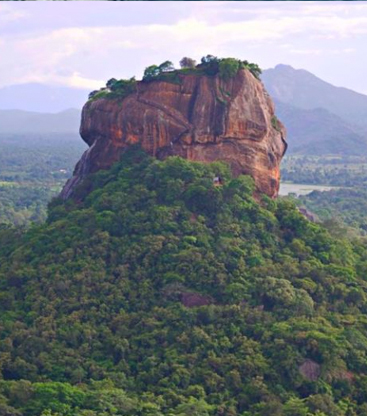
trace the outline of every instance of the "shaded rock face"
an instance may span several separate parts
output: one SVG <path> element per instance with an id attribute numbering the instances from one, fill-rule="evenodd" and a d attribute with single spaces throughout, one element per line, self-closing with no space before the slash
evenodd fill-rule
<path id="1" fill-rule="evenodd" d="M 159 159 L 174 155 L 201 162 L 224 161 L 229 163 L 234 174 L 249 174 L 254 178 L 257 189 L 271 197 L 277 197 L 280 177 L 280 161 L 286 150 L 285 130 L 280 121 L 274 128 L 274 106 L 263 86 L 248 70 L 240 70 L 235 78 L 225 81 L 216 76 L 180 75 L 181 84 L 177 84 L 161 81 L 139 82 L 136 93 L 130 95 L 121 101 L 104 98 L 88 101 L 83 108 L 80 132 L 82 137 L 90 147 L 75 167 L 74 175 L 64 187 L 61 196 L 68 199 L 75 187 L 85 175 L 108 168 L 117 161 L 129 145 L 140 144 L 145 151 Z"/>

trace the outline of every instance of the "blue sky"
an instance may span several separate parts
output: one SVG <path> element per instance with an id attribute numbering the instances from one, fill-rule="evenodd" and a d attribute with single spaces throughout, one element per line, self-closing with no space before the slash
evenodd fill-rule
<path id="1" fill-rule="evenodd" d="M 140 77 L 145 67 L 168 59 L 177 64 L 181 57 L 188 56 L 198 60 L 204 55 L 213 54 L 221 57 L 232 56 L 258 63 L 263 69 L 282 63 L 309 70 L 326 81 L 367 94 L 367 1 L 332 2 L 209 2 L 119 2 L 97 1 L 41 2 L 0 2 L 0 86 L 31 82 L 82 88 L 91 90 L 101 86 L 111 77 L 124 78 L 136 75 Z"/>

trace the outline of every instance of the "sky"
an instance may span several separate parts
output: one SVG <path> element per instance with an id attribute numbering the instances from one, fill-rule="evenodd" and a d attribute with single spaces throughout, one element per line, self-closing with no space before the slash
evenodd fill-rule
<path id="1" fill-rule="evenodd" d="M 199 60 L 204 55 L 210 54 L 222 57 L 234 57 L 258 63 L 263 70 L 281 63 L 308 70 L 328 82 L 367 94 L 367 1 L 329 2 L 248 2 L 212 1 L 194 2 L 170 1 L 160 2 L 58 1 L 52 2 L 27 1 L 23 2 L 0 2 L 0 87 L 32 82 L 92 90 L 104 86 L 105 82 L 112 77 L 119 78 L 141 77 L 145 67 L 168 60 L 177 64 L 184 55 Z"/>

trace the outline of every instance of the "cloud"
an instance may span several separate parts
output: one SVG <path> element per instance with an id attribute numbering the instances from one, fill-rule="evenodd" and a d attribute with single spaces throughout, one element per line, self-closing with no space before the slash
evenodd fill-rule
<path id="1" fill-rule="evenodd" d="M 4 37 L 0 43 L 0 85 L 33 81 L 48 83 L 55 83 L 82 88 L 96 88 L 97 84 L 110 77 L 128 77 L 142 71 L 145 66 L 168 59 L 177 61 L 184 55 L 190 55 L 197 58 L 208 53 L 220 55 L 231 54 L 240 56 L 246 51 L 258 57 L 260 53 L 276 56 L 276 49 L 295 55 L 312 55 L 321 57 L 325 54 L 351 53 L 355 49 L 338 43 L 347 39 L 362 38 L 367 32 L 367 4 L 359 5 L 358 10 L 339 3 L 326 5 L 319 3 L 301 2 L 296 5 L 292 2 L 277 3 L 259 2 L 192 2 L 192 17 L 185 18 L 163 23 L 139 24 L 124 26 L 103 24 L 103 18 L 99 27 L 70 27 L 47 31 L 25 33 Z M 9 8 L 0 6 L 0 19 L 8 13 L 7 19 L 21 19 L 20 8 Z M 333 42 L 333 47 L 329 47 L 328 42 Z M 183 6 L 179 4 L 177 11 Z M 243 58 L 251 59 L 248 55 Z M 70 9 L 74 6 L 70 3 Z"/>
<path id="2" fill-rule="evenodd" d="M 293 54 L 304 55 L 331 55 L 348 54 L 356 52 L 355 48 L 330 49 L 295 49 L 287 47 L 289 48 L 289 52 Z"/>
<path id="3" fill-rule="evenodd" d="M 77 72 L 74 72 L 71 77 L 68 78 L 66 82 L 71 87 L 85 89 L 97 89 L 101 87 L 101 85 L 103 85 L 105 81 L 103 80 L 96 80 L 83 77 Z"/>
<path id="4" fill-rule="evenodd" d="M 290 49 L 289 53 L 304 55 L 320 55 L 324 53 L 324 50 L 320 49 Z"/>
<path id="5" fill-rule="evenodd" d="M 28 14 L 23 11 L 14 9 L 7 4 L 0 4 L 0 25 L 3 23 L 13 22 L 14 21 L 25 18 Z"/>
<path id="6" fill-rule="evenodd" d="M 26 76 L 22 78 L 21 83 L 36 83 L 51 84 L 67 86 L 72 88 L 83 89 L 91 90 L 98 89 L 105 84 L 105 80 L 99 80 L 83 77 L 79 72 L 75 72 L 70 75 L 64 75 L 52 72 L 53 73 L 49 73 L 31 74 Z"/>
<path id="7" fill-rule="evenodd" d="M 332 15 L 341 14 L 346 16 L 351 15 L 351 13 L 361 14 L 367 12 L 367 2 L 362 2 L 358 3 L 354 2 L 352 5 L 352 11 L 350 4 L 344 2 L 340 2 L 334 1 L 331 5 L 330 3 L 326 4 L 323 1 L 319 2 L 307 2 L 303 3 L 301 11 L 302 15 L 313 15 L 317 14 L 319 16 L 328 16 Z"/>

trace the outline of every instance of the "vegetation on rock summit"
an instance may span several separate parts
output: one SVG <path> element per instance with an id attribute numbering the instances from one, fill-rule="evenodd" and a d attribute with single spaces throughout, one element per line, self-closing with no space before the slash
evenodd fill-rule
<path id="1" fill-rule="evenodd" d="M 180 62 L 181 69 L 175 69 L 172 61 L 166 61 L 159 65 L 151 65 L 145 69 L 142 82 L 161 81 L 169 82 L 179 84 L 181 83 L 180 75 L 187 74 L 213 76 L 218 75 L 224 79 L 234 78 L 240 69 L 248 69 L 258 79 L 262 71 L 257 64 L 251 63 L 233 58 L 219 58 L 212 55 L 208 55 L 201 58 L 201 62 L 197 65 L 195 60 L 187 57 L 182 58 Z M 114 99 L 123 99 L 136 91 L 137 86 L 137 82 L 134 77 L 127 80 L 122 79 L 120 80 L 113 78 L 106 82 L 106 87 L 89 93 L 89 99 L 107 98 Z"/>

